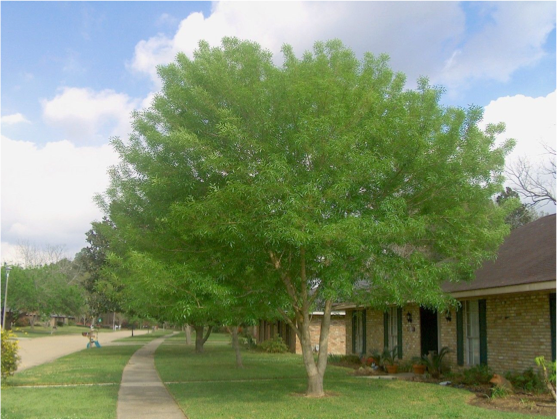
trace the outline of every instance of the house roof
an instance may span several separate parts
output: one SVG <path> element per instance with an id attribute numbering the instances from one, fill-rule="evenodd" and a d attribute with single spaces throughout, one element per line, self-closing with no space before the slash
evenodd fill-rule
<path id="1" fill-rule="evenodd" d="M 444 291 L 454 293 L 497 288 L 508 288 L 514 286 L 539 287 L 539 284 L 546 282 L 549 287 L 555 289 L 556 269 L 556 218 L 554 214 L 542 218 L 516 229 L 511 232 L 499 249 L 496 260 L 485 262 L 481 268 L 476 271 L 475 279 L 471 282 L 445 283 L 442 287 Z"/>

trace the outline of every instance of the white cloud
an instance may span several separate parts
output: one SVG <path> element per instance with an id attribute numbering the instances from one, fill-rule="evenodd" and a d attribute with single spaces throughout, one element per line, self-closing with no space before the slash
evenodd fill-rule
<path id="1" fill-rule="evenodd" d="M 18 141 L 2 136 L 2 253 L 8 256 L 14 253 L 13 245 L 26 240 L 39 245 L 65 245 L 71 257 L 85 245 L 85 233 L 90 227 L 90 222 L 101 219 L 102 213 L 93 202 L 94 194 L 104 192 L 109 184 L 108 167 L 117 163 L 117 155 L 108 144 L 98 147 L 78 147 L 66 140 L 48 143 L 42 149 L 30 142 Z"/>
<path id="2" fill-rule="evenodd" d="M 555 2 L 508 2 L 482 3 L 478 2 L 469 7 L 478 7 L 480 15 L 484 15 L 485 22 L 482 27 L 467 39 L 463 39 L 462 44 L 453 50 L 442 71 L 438 76 L 441 82 L 450 87 L 477 79 L 485 79 L 505 82 L 509 80 L 512 73 L 521 67 L 532 65 L 545 55 L 543 46 L 549 34 L 555 27 Z"/>
<path id="3" fill-rule="evenodd" d="M 533 98 L 521 95 L 502 97 L 490 102 L 485 108 L 483 124 L 503 122 L 507 126 L 502 138 L 513 138 L 517 141 L 517 145 L 509 157 L 509 163 L 518 157 L 527 156 L 530 160 L 539 162 L 544 159 L 545 151 L 543 144 L 555 145 L 556 139 L 556 93 L 555 91 L 544 97 Z"/>
<path id="4" fill-rule="evenodd" d="M 90 142 L 99 144 L 106 143 L 109 136 L 121 136 L 126 137 L 131 130 L 131 112 L 140 105 L 140 101 L 129 97 L 128 95 L 108 90 L 97 92 L 87 88 L 64 87 L 59 94 L 50 100 L 42 100 L 43 112 L 43 117 L 46 123 L 61 128 L 68 139 L 79 144 Z"/>
<path id="5" fill-rule="evenodd" d="M 512 137 L 517 143 L 514 150 L 507 159 L 507 165 L 511 166 L 520 158 L 525 158 L 531 163 L 533 168 L 541 169 L 546 162 L 550 159 L 543 145 L 555 147 L 556 141 L 556 92 L 554 91 L 546 96 L 534 98 L 521 95 L 502 97 L 490 102 L 484 111 L 483 128 L 488 123 L 504 122 L 507 130 L 497 139 L 501 141 Z M 555 205 L 548 204 L 539 209 L 547 213 L 555 213 Z"/>
<path id="6" fill-rule="evenodd" d="M 15 113 L 15 114 L 6 115 L 1 117 L 1 121 L 2 125 L 13 125 L 21 123 L 30 123 L 30 121 L 25 118 L 23 114 L 19 113 Z"/>
<path id="7" fill-rule="evenodd" d="M 435 62 L 440 63 L 459 39 L 464 30 L 465 16 L 456 2 L 423 3 L 419 2 L 235 2 L 218 2 L 213 4 L 211 15 L 205 18 L 202 13 L 193 13 L 181 22 L 173 39 L 160 34 L 147 40 L 140 41 L 135 48 L 135 54 L 128 67 L 134 72 L 147 74 L 158 84 L 155 65 L 170 63 L 180 51 L 191 57 L 200 40 L 206 40 L 212 45 L 219 45 L 223 36 L 235 36 L 256 41 L 274 53 L 278 65 L 283 60 L 280 51 L 283 44 L 291 44 L 298 55 L 312 48 L 314 42 L 338 38 L 360 55 L 367 51 L 377 54 L 390 53 L 394 69 L 406 72 L 411 80 L 433 71 Z"/>
<path id="8" fill-rule="evenodd" d="M 555 3 L 501 2 L 468 6 L 482 8 L 483 19 L 480 27 L 467 35 L 468 26 L 474 24 L 466 21 L 466 15 L 459 2 L 214 2 L 210 16 L 205 17 L 200 13 L 193 13 L 183 20 L 172 39 L 161 34 L 138 43 L 128 69 L 148 75 L 159 86 L 155 66 L 170 63 L 180 50 L 191 57 L 201 38 L 213 45 L 218 45 L 223 36 L 235 36 L 256 41 L 274 53 L 277 64 L 281 62 L 280 48 L 285 43 L 291 44 L 298 55 L 311 48 L 314 42 L 338 38 L 360 55 L 367 51 L 377 54 L 386 53 L 390 55 L 393 69 L 406 73 L 411 86 L 418 76 L 429 76 L 434 83 L 441 83 L 452 89 L 458 89 L 461 84 L 478 79 L 506 81 L 516 69 L 534 63 L 543 56 L 543 44 L 555 25 Z"/>

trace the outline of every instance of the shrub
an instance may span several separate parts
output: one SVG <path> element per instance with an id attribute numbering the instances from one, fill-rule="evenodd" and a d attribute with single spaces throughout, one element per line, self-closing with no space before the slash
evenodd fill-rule
<path id="1" fill-rule="evenodd" d="M 507 380 L 509 380 L 515 389 L 527 392 L 540 392 L 545 391 L 545 386 L 541 374 L 534 372 L 533 368 L 529 368 L 522 372 L 508 372 L 504 375 Z"/>
<path id="2" fill-rule="evenodd" d="M 423 355 L 422 359 L 424 363 L 427 367 L 429 374 L 434 378 L 439 378 L 441 374 L 446 373 L 450 371 L 448 364 L 444 362 L 444 357 L 452 351 L 447 347 L 443 347 L 439 353 L 433 352 L 428 355 Z"/>
<path id="3" fill-rule="evenodd" d="M 280 336 L 275 336 L 274 338 L 266 340 L 258 346 L 262 351 L 269 353 L 287 353 L 289 349 Z"/>
<path id="4" fill-rule="evenodd" d="M 350 364 L 357 365 L 361 363 L 361 362 L 360 358 L 356 355 L 345 355 L 333 354 L 329 354 L 328 357 L 328 363 L 335 364 Z"/>
<path id="5" fill-rule="evenodd" d="M 56 324 L 58 327 L 62 327 L 64 326 L 64 322 L 62 321 L 57 321 Z"/>
<path id="6" fill-rule="evenodd" d="M 18 327 L 26 327 L 30 326 L 30 320 L 26 317 L 22 317 L 18 319 L 17 319 L 15 323 L 15 326 Z"/>
<path id="7" fill-rule="evenodd" d="M 240 346 L 241 346 L 247 349 L 252 349 L 256 347 L 256 341 L 254 337 L 252 336 L 248 330 L 241 330 L 243 331 L 239 331 L 239 336 L 238 338 Z"/>
<path id="8" fill-rule="evenodd" d="M 21 357 L 18 354 L 18 342 L 10 339 L 15 337 L 12 331 L 6 331 L 2 329 L 1 332 L 1 376 L 3 380 L 8 376 L 13 375 L 17 369 L 17 365 Z"/>
<path id="9" fill-rule="evenodd" d="M 463 371 L 463 378 L 461 381 L 463 384 L 470 385 L 488 384 L 493 376 L 492 370 L 486 365 L 478 365 Z"/>

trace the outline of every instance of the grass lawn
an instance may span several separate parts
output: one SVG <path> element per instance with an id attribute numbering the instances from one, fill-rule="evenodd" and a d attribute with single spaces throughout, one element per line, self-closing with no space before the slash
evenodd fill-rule
<path id="1" fill-rule="evenodd" d="M 49 327 L 45 327 L 40 325 L 36 325 L 32 330 L 31 327 L 18 327 L 13 329 L 14 334 L 18 337 L 31 338 L 35 338 L 54 335 L 62 335 L 79 334 L 90 331 L 90 327 L 76 326 L 67 326 L 59 327 L 52 333 L 52 329 Z M 99 329 L 100 333 L 110 333 L 115 332 L 111 329 L 105 328 L 107 329 Z"/>
<path id="2" fill-rule="evenodd" d="M 2 382 L 2 393 L 1 418 L 115 418 L 118 392 L 123 370 L 130 358 L 141 346 L 131 345 L 97 348 L 85 350 L 63 357 L 52 362 L 22 371 Z M 21 386 L 37 386 L 50 384 L 50 387 L 26 388 Z M 98 384 L 90 386 L 82 384 Z"/>
<path id="3" fill-rule="evenodd" d="M 469 391 L 435 385 L 402 381 L 381 380 L 351 376 L 346 368 L 328 366 L 325 381 L 327 398 L 313 399 L 305 397 L 306 377 L 301 356 L 289 354 L 276 355 L 253 352 L 243 352 L 244 369 L 236 369 L 233 350 L 222 339 L 214 343 L 210 339 L 205 346 L 205 353 L 200 355 L 195 354 L 192 346 L 167 343 L 158 348 L 155 358 L 156 365 L 162 379 L 187 416 L 191 418 L 525 418 L 525 414 L 490 410 L 468 405 L 467 401 L 473 396 Z"/>
<path id="4" fill-rule="evenodd" d="M 172 333 L 174 331 L 168 329 L 164 331 L 160 329 L 154 332 L 142 333 L 140 335 L 136 334 L 132 337 L 131 335 L 127 337 L 115 340 L 113 342 L 137 342 L 146 343 L 158 338 L 159 338 Z M 144 331 L 142 330 L 133 330 L 137 333 L 137 331 Z"/>

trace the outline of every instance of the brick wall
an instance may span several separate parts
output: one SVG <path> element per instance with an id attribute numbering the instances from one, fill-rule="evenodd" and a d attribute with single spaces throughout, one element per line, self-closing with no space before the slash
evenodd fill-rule
<path id="1" fill-rule="evenodd" d="M 332 315 L 331 318 L 328 343 L 328 354 L 345 354 L 347 333 L 346 335 L 345 320 L 345 316 Z M 313 349 L 319 344 L 322 316 L 313 315 L 310 326 L 311 345 Z M 298 337 L 296 335 L 296 354 L 302 354 L 301 345 Z"/>
<path id="2" fill-rule="evenodd" d="M 544 356 L 547 360 L 551 360 L 551 337 L 549 303 L 549 292 L 532 292 L 526 293 L 481 297 L 477 298 L 486 300 L 487 346 L 489 367 L 496 372 L 516 371 L 520 372 L 530 367 L 536 367 L 534 359 L 539 356 Z M 420 311 L 418 305 L 408 305 L 403 308 L 402 336 L 403 342 L 403 361 L 419 355 L 421 350 Z M 366 348 L 368 355 L 374 350 L 382 351 L 384 347 L 383 312 L 367 308 L 366 313 Z M 440 347 L 449 347 L 451 351 L 444 359 L 453 367 L 457 367 L 456 324 L 456 311 L 450 311 L 451 321 L 447 320 L 445 314 L 437 318 L 440 337 Z M 345 354 L 352 354 L 352 315 L 355 310 L 347 310 L 345 321 L 346 336 L 345 345 Z M 406 322 L 406 315 L 409 311 L 412 315 L 412 324 Z"/>
<path id="3" fill-rule="evenodd" d="M 408 305 L 402 308 L 402 332 L 403 354 L 403 362 L 412 358 L 420 355 L 420 313 L 418 305 Z M 384 312 L 379 310 L 374 310 L 366 308 L 366 351 L 368 355 L 375 351 L 382 352 L 385 346 L 384 339 Z M 352 315 L 355 310 L 346 310 L 346 354 L 352 354 Z M 406 315 L 409 311 L 412 315 L 412 323 L 408 323 L 406 319 Z"/>
<path id="4" fill-rule="evenodd" d="M 551 341 L 549 303 L 549 292 L 535 292 L 484 297 L 486 302 L 487 342 L 487 358 L 488 366 L 495 372 L 502 373 L 509 371 L 516 371 L 520 372 L 530 367 L 536 367 L 535 358 L 543 355 L 547 360 L 551 360 Z M 456 326 L 454 311 L 452 325 L 447 324 L 443 333 L 443 343 L 453 350 L 451 361 L 456 365 Z"/>

